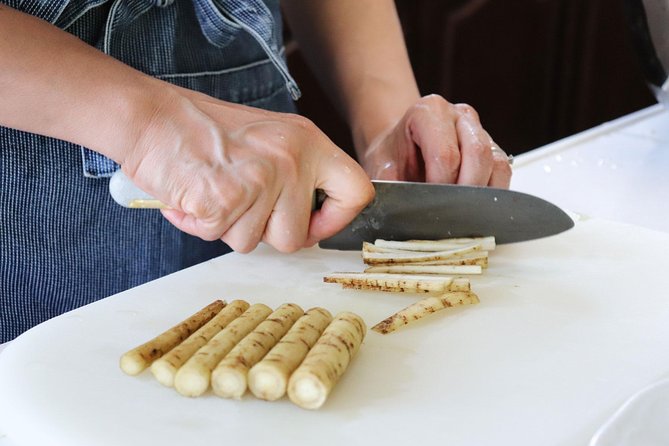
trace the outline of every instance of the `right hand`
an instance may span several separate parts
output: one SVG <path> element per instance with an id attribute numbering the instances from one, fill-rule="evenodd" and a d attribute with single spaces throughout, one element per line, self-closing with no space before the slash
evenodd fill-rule
<path id="1" fill-rule="evenodd" d="M 297 115 L 272 112 L 225 102 L 188 90 L 170 87 L 169 98 L 161 102 L 131 151 L 125 154 L 122 164 L 123 172 L 141 188 L 170 207 L 161 213 L 180 230 L 207 240 L 221 239 L 237 252 L 250 252 L 262 240 L 283 252 L 291 252 L 335 234 L 354 218 L 374 196 L 373 186 L 360 166 L 327 138 L 311 121 Z M 325 191 L 327 198 L 319 210 L 311 212 L 312 195 L 317 188 Z"/>

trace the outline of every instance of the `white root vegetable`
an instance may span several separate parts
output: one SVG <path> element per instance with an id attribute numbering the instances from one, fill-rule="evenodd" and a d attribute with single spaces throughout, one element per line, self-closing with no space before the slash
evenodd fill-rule
<path id="1" fill-rule="evenodd" d="M 234 320 L 218 333 L 206 344 L 199 349 L 177 372 L 174 382 L 175 389 L 182 395 L 192 397 L 200 396 L 209 388 L 211 372 L 239 341 L 249 333 L 273 311 L 265 304 L 253 304 L 241 316 Z"/>
<path id="2" fill-rule="evenodd" d="M 147 342 L 125 353 L 120 360 L 120 367 L 122 371 L 129 375 L 137 375 L 150 365 L 154 361 L 172 349 L 214 317 L 226 304 L 223 300 L 216 300 L 185 320 Z"/>
<path id="3" fill-rule="evenodd" d="M 442 292 L 448 290 L 454 278 L 446 276 L 434 276 L 403 274 L 342 272 L 340 273 L 333 273 L 324 277 L 324 282 L 329 283 L 339 283 L 345 288 L 386 291 L 395 292 L 409 292 L 413 293 L 430 292 Z"/>
<path id="4" fill-rule="evenodd" d="M 431 252 L 415 252 L 411 251 L 403 252 L 362 252 L 363 261 L 367 264 L 389 263 L 407 263 L 433 261 L 447 259 L 463 255 L 475 251 L 481 251 L 481 243 L 470 243 L 453 249 Z"/>
<path id="5" fill-rule="evenodd" d="M 478 265 L 433 265 L 411 264 L 395 264 L 397 265 L 377 266 L 373 266 L 369 267 L 364 270 L 365 273 L 379 273 L 402 274 L 436 274 L 447 275 L 470 274 L 482 274 L 482 267 Z"/>
<path id="6" fill-rule="evenodd" d="M 489 251 L 475 251 L 473 252 L 464 254 L 460 256 L 454 256 L 449 258 L 438 260 L 419 262 L 415 262 L 412 264 L 421 265 L 478 265 L 485 269 L 488 265 L 488 261 Z M 374 264 L 381 266 L 382 264 Z"/>
<path id="7" fill-rule="evenodd" d="M 397 241 L 390 241 L 381 239 L 377 239 L 374 243 L 375 248 L 416 251 L 441 251 L 454 249 L 473 243 L 477 243 L 481 245 L 481 249 L 489 251 L 494 250 L 496 246 L 495 238 L 491 235 L 486 237 L 462 238 L 454 238 L 438 240 L 419 240 Z"/>
<path id="8" fill-rule="evenodd" d="M 479 303 L 478 297 L 470 291 L 453 291 L 437 296 L 430 296 L 415 303 L 396 313 L 372 327 L 372 330 L 382 334 L 390 333 L 403 326 L 411 323 L 439 310 L 451 307 Z"/>
<path id="9" fill-rule="evenodd" d="M 336 383 L 343 374 L 360 347 L 366 333 L 366 327 L 364 322 L 359 316 L 349 312 L 342 312 L 337 315 L 307 355 L 301 365 L 294 371 L 289 380 L 288 387 L 288 396 L 293 403 L 305 409 L 316 409 L 322 406 Z"/>
<path id="10" fill-rule="evenodd" d="M 217 366 L 212 373 L 211 382 L 214 393 L 222 397 L 240 399 L 247 389 L 247 377 L 249 369 L 264 357 L 267 353 L 286 333 L 300 317 L 304 315 L 304 310 L 297 305 L 288 303 L 281 306 L 262 322 L 249 334 L 240 341 Z"/>
<path id="11" fill-rule="evenodd" d="M 258 398 L 270 401 L 276 400 L 284 396 L 290 375 L 297 368 L 328 325 L 332 320 L 332 315 L 326 310 L 322 308 L 312 308 L 295 323 L 286 334 L 263 359 L 251 368 L 248 375 L 248 386 L 252 393 Z"/>
<path id="12" fill-rule="evenodd" d="M 157 360 L 151 366 L 151 371 L 158 382 L 168 387 L 172 387 L 174 383 L 174 378 L 179 368 L 201 347 L 207 343 L 210 339 L 224 328 L 233 320 L 240 316 L 250 306 L 247 302 L 240 300 L 234 300 L 224 308 L 212 319 L 181 343 Z"/>

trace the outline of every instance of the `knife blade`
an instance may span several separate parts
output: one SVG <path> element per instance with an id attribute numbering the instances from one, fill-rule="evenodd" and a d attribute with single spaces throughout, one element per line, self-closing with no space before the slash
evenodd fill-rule
<path id="1" fill-rule="evenodd" d="M 432 240 L 456 237 L 495 236 L 496 243 L 501 244 L 531 240 L 557 234 L 573 227 L 575 223 L 563 210 L 551 203 L 538 197 L 516 191 L 486 187 L 390 181 L 373 181 L 376 192 L 375 198 L 350 224 L 337 234 L 319 243 L 320 248 L 346 250 L 360 250 L 364 241 L 372 242 L 377 239 L 398 240 L 421 239 Z"/>
<path id="2" fill-rule="evenodd" d="M 496 243 L 501 244 L 531 240 L 560 233 L 574 226 L 573 220 L 557 206 L 536 196 L 510 190 L 484 187 L 441 184 L 374 180 L 375 198 L 353 221 L 337 234 L 318 243 L 322 249 L 360 250 L 363 241 L 372 242 L 379 238 L 390 240 L 424 239 L 431 240 L 456 237 L 495 236 Z M 119 170 L 112 177 L 109 185 L 110 193 L 114 200 L 122 206 L 136 208 L 160 208 L 166 206 L 138 188 Z M 316 202 L 316 206 L 326 197 L 322 195 Z"/>

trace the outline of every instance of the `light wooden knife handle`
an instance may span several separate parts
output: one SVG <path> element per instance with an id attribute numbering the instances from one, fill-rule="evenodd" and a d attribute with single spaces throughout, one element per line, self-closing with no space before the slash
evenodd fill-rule
<path id="1" fill-rule="evenodd" d="M 169 207 L 137 187 L 120 169 L 114 173 L 110 179 L 109 188 L 110 194 L 114 200 L 118 204 L 127 208 L 162 209 L 167 209 Z M 316 190 L 312 200 L 312 210 L 321 206 L 326 197 L 325 193 L 321 190 Z"/>
<path id="2" fill-rule="evenodd" d="M 122 206 L 129 208 L 167 209 L 168 208 L 165 204 L 138 188 L 120 169 L 114 173 L 110 179 L 109 188 L 110 194 L 115 201 Z"/>

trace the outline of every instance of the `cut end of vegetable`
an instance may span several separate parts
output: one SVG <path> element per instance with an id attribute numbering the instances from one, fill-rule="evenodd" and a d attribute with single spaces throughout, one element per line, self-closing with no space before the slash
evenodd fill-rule
<path id="1" fill-rule="evenodd" d="M 309 374 L 302 374 L 291 377 L 288 389 L 288 396 L 293 403 L 305 409 L 317 409 L 321 407 L 327 399 L 328 389 L 319 379 Z"/>
<path id="2" fill-rule="evenodd" d="M 245 371 L 241 371 L 236 369 L 231 369 L 226 368 L 222 369 L 216 369 L 212 375 L 212 387 L 215 394 L 224 398 L 228 398 L 241 399 L 247 388 L 247 384 Z"/>
<path id="3" fill-rule="evenodd" d="M 205 368 L 198 370 L 191 367 L 185 367 L 185 366 L 180 369 L 175 378 L 174 385 L 177 392 L 184 396 L 193 397 L 199 396 L 205 393 L 209 386 L 210 376 L 210 372 Z"/>
<path id="4" fill-rule="evenodd" d="M 253 367 L 249 373 L 248 385 L 251 392 L 258 398 L 268 401 L 274 401 L 283 397 L 286 392 L 287 382 L 281 374 L 276 373 L 275 369 L 271 368 L 264 369 L 261 363 L 260 367 Z"/>
<path id="5" fill-rule="evenodd" d="M 129 375 L 134 376 L 142 372 L 148 365 L 140 355 L 134 352 L 130 352 L 123 355 L 120 360 L 120 367 L 124 373 Z"/>
<path id="6" fill-rule="evenodd" d="M 151 372 L 158 382 L 167 387 L 173 387 L 174 383 L 174 378 L 176 374 L 177 370 L 173 365 L 166 361 L 159 359 L 152 364 L 150 368 Z"/>

